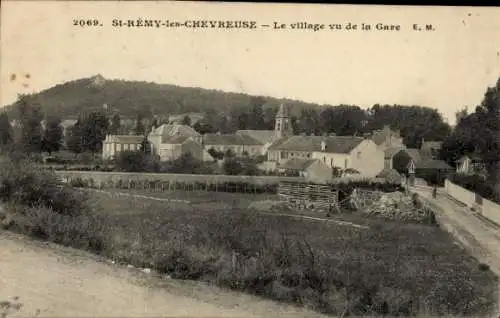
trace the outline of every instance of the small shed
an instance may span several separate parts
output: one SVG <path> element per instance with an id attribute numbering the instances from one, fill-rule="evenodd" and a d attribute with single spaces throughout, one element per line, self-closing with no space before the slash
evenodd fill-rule
<path id="1" fill-rule="evenodd" d="M 284 163 L 278 166 L 278 170 L 285 173 L 290 172 L 306 179 L 307 181 L 315 183 L 326 183 L 332 180 L 333 171 L 332 168 L 323 163 L 321 160 L 317 159 L 291 158 Z"/>

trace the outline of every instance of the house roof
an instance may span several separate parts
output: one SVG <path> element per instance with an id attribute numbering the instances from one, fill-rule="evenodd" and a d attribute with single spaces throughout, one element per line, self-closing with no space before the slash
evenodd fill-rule
<path id="1" fill-rule="evenodd" d="M 275 134 L 274 130 L 239 130 L 235 134 L 251 136 L 250 137 L 257 140 L 263 144 L 265 144 L 274 140 Z"/>
<path id="2" fill-rule="evenodd" d="M 136 143 L 135 144 L 141 143 L 144 139 L 144 137 L 139 135 L 110 135 L 109 137 L 109 141 L 113 142 L 126 144 L 127 143 L 132 144 Z"/>
<path id="3" fill-rule="evenodd" d="M 311 159 L 295 158 L 291 158 L 284 163 L 278 166 L 279 169 L 294 170 L 299 171 L 303 171 L 305 170 L 315 162 L 319 160 L 317 159 Z"/>
<path id="4" fill-rule="evenodd" d="M 190 140 L 191 137 L 190 136 L 182 135 L 175 135 L 171 136 L 167 136 L 164 138 L 162 138 L 162 143 L 167 144 L 182 144 L 189 140 Z"/>
<path id="5" fill-rule="evenodd" d="M 310 152 L 321 151 L 321 142 L 324 140 L 326 144 L 326 148 L 325 152 L 330 153 L 349 153 L 365 139 L 361 137 L 345 136 L 329 136 L 325 137 L 321 136 L 293 136 L 282 141 L 276 143 L 272 145 L 272 150 L 301 151 L 306 151 Z"/>
<path id="6" fill-rule="evenodd" d="M 152 136 L 162 136 L 162 144 L 172 136 L 178 135 L 189 136 L 197 136 L 200 134 L 191 127 L 186 125 L 170 124 L 163 124 L 155 129 L 149 134 Z"/>
<path id="7" fill-rule="evenodd" d="M 415 167 L 418 169 L 427 169 L 446 170 L 452 170 L 454 169 L 445 162 L 441 160 L 434 160 L 430 159 L 432 160 L 424 160 L 419 162 L 415 162 Z"/>
<path id="8" fill-rule="evenodd" d="M 261 146 L 262 144 L 261 142 L 247 135 L 233 134 L 205 134 L 203 137 L 203 141 L 205 145 L 230 145 L 251 146 Z"/>

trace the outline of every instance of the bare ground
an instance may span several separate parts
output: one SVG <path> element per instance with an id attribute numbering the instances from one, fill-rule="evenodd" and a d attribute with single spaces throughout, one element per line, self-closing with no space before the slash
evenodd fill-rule
<path id="1" fill-rule="evenodd" d="M 148 274 L 135 269 L 113 264 L 85 252 L 59 246 L 50 243 L 35 241 L 9 232 L 0 232 L 0 302 L 18 297 L 22 306 L 19 311 L 12 313 L 7 317 L 51 316 L 68 317 L 98 316 L 103 317 L 133 316 L 138 317 L 154 316 L 227 317 L 276 317 L 285 315 L 291 317 L 321 317 L 321 315 L 288 305 L 283 305 L 251 296 L 219 289 L 202 283 L 182 281 L 159 277 L 153 273 Z"/>

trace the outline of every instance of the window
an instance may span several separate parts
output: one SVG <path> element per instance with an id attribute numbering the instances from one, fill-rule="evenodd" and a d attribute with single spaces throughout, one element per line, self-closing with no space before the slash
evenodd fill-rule
<path id="1" fill-rule="evenodd" d="M 326 162 L 326 157 L 323 157 L 323 160 L 325 164 Z"/>
<path id="2" fill-rule="evenodd" d="M 359 150 L 357 153 L 357 159 L 360 159 L 361 157 L 361 153 Z"/>
<path id="3" fill-rule="evenodd" d="M 279 121 L 277 124 L 277 130 L 280 130 L 281 126 L 281 124 Z"/>
<path id="4" fill-rule="evenodd" d="M 348 159 L 345 159 L 344 168 L 347 169 L 348 165 Z"/>
<path id="5" fill-rule="evenodd" d="M 330 161 L 330 166 L 333 167 L 333 158 L 331 158 Z"/>

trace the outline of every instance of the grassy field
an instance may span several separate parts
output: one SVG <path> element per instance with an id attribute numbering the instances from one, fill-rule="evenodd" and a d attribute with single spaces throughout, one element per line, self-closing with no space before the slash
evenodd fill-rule
<path id="1" fill-rule="evenodd" d="M 116 259 L 142 267 L 151 267 L 178 278 L 206 280 L 224 286 L 280 300 L 297 303 L 326 313 L 341 314 L 346 311 L 356 315 L 369 314 L 411 315 L 417 313 L 462 315 L 466 316 L 484 314 L 493 306 L 496 278 L 490 271 L 485 270 L 444 232 L 436 227 L 367 220 L 370 229 L 360 229 L 321 222 L 316 222 L 270 215 L 259 215 L 246 210 L 244 205 L 257 198 L 247 197 L 245 202 L 240 195 L 230 194 L 171 193 L 167 196 L 191 200 L 193 204 L 165 202 L 97 193 L 92 198 L 104 214 L 106 222 L 103 253 Z M 239 202 L 239 205 L 230 203 L 224 209 L 224 201 Z M 214 198 L 221 203 L 214 204 Z"/>

